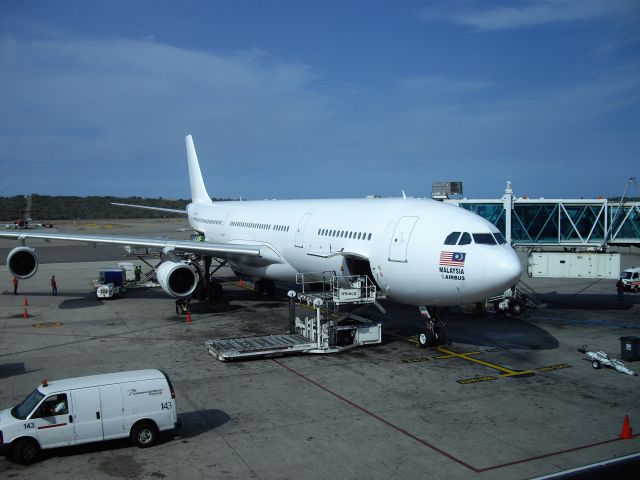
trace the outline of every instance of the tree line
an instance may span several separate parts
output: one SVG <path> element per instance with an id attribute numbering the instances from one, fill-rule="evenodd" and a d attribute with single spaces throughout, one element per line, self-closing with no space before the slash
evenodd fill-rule
<path id="1" fill-rule="evenodd" d="M 142 205 L 183 210 L 191 200 L 181 199 L 148 198 L 135 196 L 130 197 L 98 196 L 81 197 L 77 196 L 52 196 L 32 194 L 30 203 L 27 196 L 21 195 L 9 197 L 0 197 L 0 223 L 11 223 L 19 219 L 31 218 L 34 222 L 60 220 L 148 218 L 181 217 L 176 213 L 122 207 L 111 205 L 112 202 Z"/>

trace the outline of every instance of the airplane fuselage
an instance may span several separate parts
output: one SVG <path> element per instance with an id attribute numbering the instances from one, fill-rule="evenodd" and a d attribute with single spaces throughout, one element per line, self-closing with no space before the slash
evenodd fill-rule
<path id="1" fill-rule="evenodd" d="M 502 292 L 517 282 L 521 273 L 520 263 L 513 249 L 505 243 L 495 226 L 477 215 L 460 208 L 432 200 L 367 198 L 361 199 L 240 201 L 206 204 L 192 203 L 187 208 L 189 223 L 196 230 L 203 232 L 207 241 L 261 246 L 260 257 L 235 256 L 229 259 L 229 264 L 235 271 L 260 279 L 295 281 L 297 273 L 306 273 L 308 278 L 314 278 L 313 273 L 330 272 L 349 274 L 367 274 L 390 299 L 412 305 L 446 306 L 477 302 Z M 453 232 L 460 232 L 459 240 L 451 239 Z"/>

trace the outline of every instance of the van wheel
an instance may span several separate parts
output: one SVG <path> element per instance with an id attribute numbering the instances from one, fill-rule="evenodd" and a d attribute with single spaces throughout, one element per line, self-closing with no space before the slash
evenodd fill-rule
<path id="1" fill-rule="evenodd" d="M 37 442 L 32 439 L 20 439 L 13 448 L 13 457 L 15 461 L 24 465 L 30 465 L 37 461 L 40 455 L 40 448 Z"/>
<path id="2" fill-rule="evenodd" d="M 637 293 L 638 292 L 640 291 L 640 287 L 637 285 L 636 284 L 633 288 L 633 291 Z"/>
<path id="3" fill-rule="evenodd" d="M 134 426 L 131 433 L 131 437 L 133 441 L 138 447 L 142 448 L 146 448 L 151 446 L 156 443 L 158 436 L 158 431 L 156 426 L 151 422 L 143 422 Z"/>

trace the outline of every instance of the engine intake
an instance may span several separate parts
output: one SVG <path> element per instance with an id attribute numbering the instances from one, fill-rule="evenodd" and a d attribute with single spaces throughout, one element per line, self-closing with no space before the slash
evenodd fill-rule
<path id="1" fill-rule="evenodd" d="M 20 279 L 27 279 L 33 276 L 37 272 L 38 266 L 38 258 L 34 249 L 26 246 L 19 246 L 10 251 L 7 257 L 7 266 L 12 275 Z"/>
<path id="2" fill-rule="evenodd" d="M 173 297 L 186 297 L 192 294 L 196 288 L 198 283 L 198 276 L 195 270 L 189 265 L 183 262 L 165 261 L 157 268 L 156 274 L 158 282 L 164 291 L 169 295 Z"/>

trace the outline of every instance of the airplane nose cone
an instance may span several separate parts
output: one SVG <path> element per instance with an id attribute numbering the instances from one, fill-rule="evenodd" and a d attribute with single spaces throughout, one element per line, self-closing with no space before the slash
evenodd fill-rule
<path id="1" fill-rule="evenodd" d="M 519 282 L 522 272 L 522 267 L 519 258 L 513 249 L 509 247 L 505 247 L 495 259 L 493 264 L 486 265 L 487 269 L 486 272 L 492 272 L 496 279 L 496 283 L 505 288 L 515 285 Z"/>
<path id="2" fill-rule="evenodd" d="M 500 294 L 509 288 L 517 284 L 522 273 L 522 269 L 520 261 L 514 250 L 510 247 L 505 245 L 492 251 L 492 252 L 485 255 L 484 269 L 485 275 L 485 283 L 482 287 L 496 295 Z"/>

